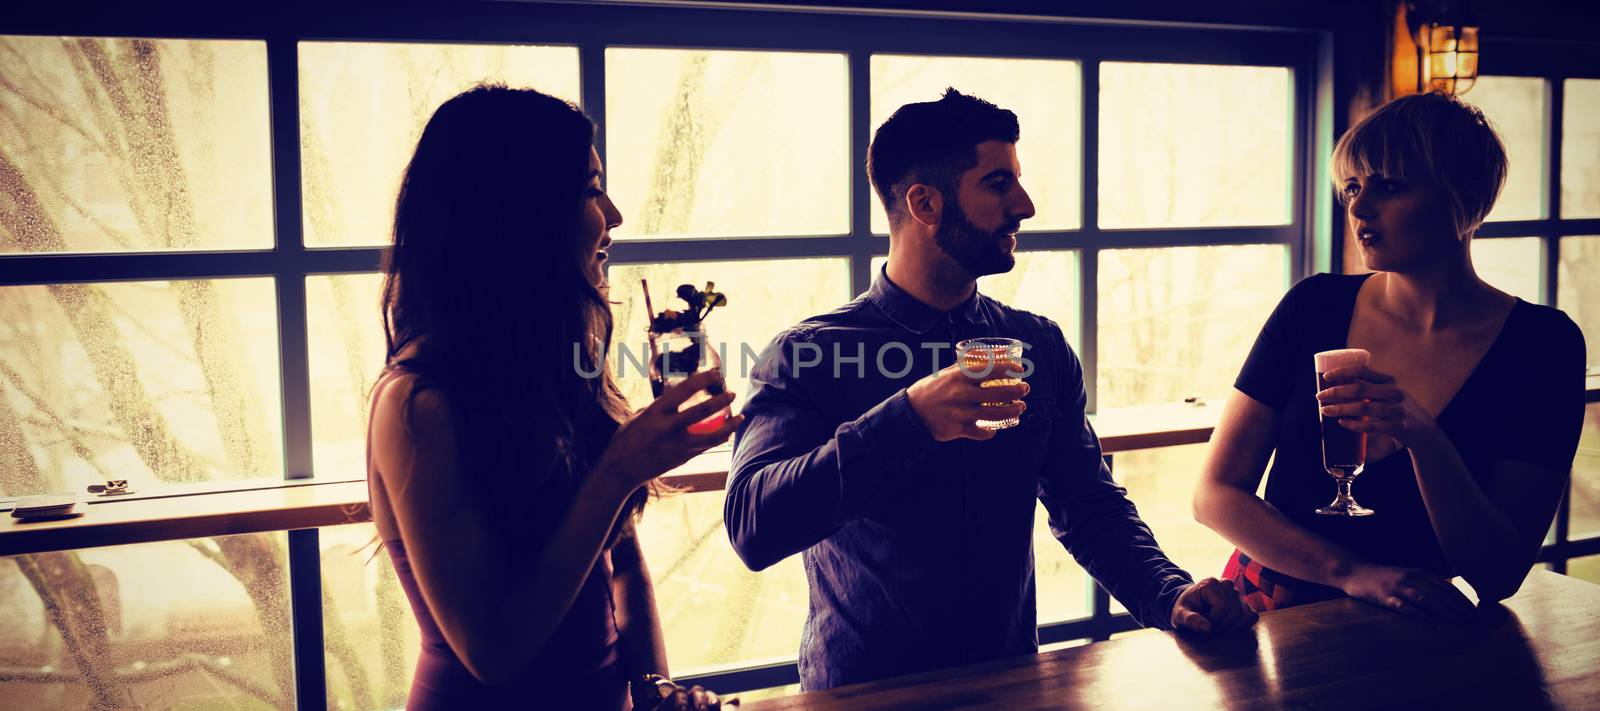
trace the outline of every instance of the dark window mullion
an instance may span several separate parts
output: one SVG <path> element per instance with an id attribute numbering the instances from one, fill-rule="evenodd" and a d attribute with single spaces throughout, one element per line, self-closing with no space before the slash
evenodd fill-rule
<path id="1" fill-rule="evenodd" d="M 282 398 L 285 479 L 296 479 L 314 476 L 312 456 L 308 338 L 305 286 L 298 100 L 298 38 L 291 32 L 284 32 L 267 39 L 276 251 L 281 258 L 276 276 Z M 288 531 L 288 567 L 296 705 L 303 709 L 324 708 L 327 700 L 323 626 L 319 535 L 316 529 Z"/>
<path id="2" fill-rule="evenodd" d="M 1554 228 L 1543 235 L 1544 248 L 1543 280 L 1545 304 L 1554 307 L 1558 306 L 1559 284 L 1561 207 L 1562 119 L 1564 100 L 1564 82 L 1562 77 L 1554 77 L 1548 80 L 1549 101 L 1545 123 L 1548 171 L 1545 177 L 1547 196 L 1548 223 Z M 1570 501 L 1573 490 L 1572 477 L 1568 476 L 1564 493 L 1558 506 L 1555 523 L 1555 545 L 1564 549 L 1570 537 Z M 1565 557 L 1552 561 L 1552 568 L 1556 573 L 1566 574 L 1568 561 Z"/>
<path id="3" fill-rule="evenodd" d="M 1313 134 L 1315 124 L 1313 120 L 1316 79 L 1313 57 L 1298 60 L 1289 70 L 1291 85 L 1290 100 L 1291 148 L 1289 211 L 1292 226 L 1297 227 L 1298 237 L 1288 243 L 1291 283 L 1307 273 L 1307 266 L 1315 250 L 1312 241 L 1315 232 L 1313 202 L 1309 186 L 1317 184 L 1311 170 L 1318 162 L 1312 153 L 1316 145 Z"/>
<path id="4" fill-rule="evenodd" d="M 826 237 L 777 237 L 757 238 L 620 240 L 614 243 L 610 251 L 610 264 L 631 264 L 669 262 L 734 260 L 738 259 L 840 257 L 870 252 L 871 243 L 846 235 Z"/>
<path id="5" fill-rule="evenodd" d="M 1548 153 L 1545 180 L 1546 187 L 1547 223 L 1548 227 L 1542 234 L 1545 245 L 1542 283 L 1544 290 L 1545 304 L 1553 307 L 1558 305 L 1559 285 L 1560 241 L 1563 236 L 1561 214 L 1561 186 L 1563 126 L 1562 121 L 1564 102 L 1564 80 L 1561 76 L 1548 79 L 1547 89 L 1550 98 L 1545 119 L 1546 144 Z"/>
<path id="6" fill-rule="evenodd" d="M 608 166 L 606 147 L 606 99 L 605 90 L 606 72 L 604 43 L 583 43 L 579 46 L 580 96 L 581 109 L 596 124 L 594 146 L 604 166 Z"/>
<path id="7" fill-rule="evenodd" d="M 282 268 L 283 256 L 273 251 L 244 251 L 240 252 L 174 252 L 47 254 L 21 254 L 0 256 L 0 286 L 131 281 L 181 280 L 276 275 Z"/>
<path id="8" fill-rule="evenodd" d="M 283 407 L 285 478 L 292 479 L 311 477 L 314 473 L 312 468 L 308 354 L 305 294 L 305 267 L 310 260 L 304 247 L 298 104 L 298 83 L 297 38 L 290 33 L 268 39 L 267 44 L 272 142 L 272 174 L 274 190 L 274 218 L 278 315 Z"/>
<path id="9" fill-rule="evenodd" d="M 1100 57 L 1086 55 L 1081 61 L 1082 116 L 1081 169 L 1081 202 L 1080 207 L 1082 244 L 1079 257 L 1080 311 L 1079 358 L 1082 365 L 1088 412 L 1097 411 L 1098 316 L 1098 248 L 1111 236 L 1101 232 L 1098 225 L 1098 154 Z M 1029 241 L 1019 234 L 1019 245 Z"/>
<path id="10" fill-rule="evenodd" d="M 1174 227 L 1166 228 L 1134 228 L 1111 230 L 1088 229 L 1068 231 L 1019 232 L 1019 249 L 1066 249 L 1089 248 L 1112 249 L 1150 247 L 1218 246 L 1280 243 L 1288 245 L 1300 240 L 1305 232 L 1301 227 L 1293 225 L 1271 226 Z"/>
<path id="11" fill-rule="evenodd" d="M 876 127 L 872 125 L 871 108 L 871 78 L 870 61 L 872 53 L 865 50 L 853 50 L 847 54 L 849 103 L 847 111 L 851 144 L 847 186 L 851 208 L 852 253 L 850 272 L 850 293 L 854 295 L 866 292 L 872 280 L 871 259 L 873 253 L 880 250 L 887 252 L 887 238 L 874 236 L 871 227 L 871 217 L 877 206 L 866 173 L 866 164 L 871 138 Z"/>

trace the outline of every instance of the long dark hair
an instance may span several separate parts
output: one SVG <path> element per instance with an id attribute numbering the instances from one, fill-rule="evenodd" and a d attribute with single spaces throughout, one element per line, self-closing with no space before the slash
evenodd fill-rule
<path id="1" fill-rule="evenodd" d="M 572 489 L 591 463 L 584 447 L 601 413 L 617 422 L 627 417 L 627 404 L 604 366 L 613 323 L 609 304 L 584 267 L 595 255 L 577 230 L 587 186 L 594 124 L 571 103 L 531 90 L 480 84 L 440 105 L 426 126 L 403 177 L 396 204 L 393 243 L 386 260 L 382 300 L 389 365 L 417 376 L 411 396 L 433 387 L 446 394 L 454 417 L 462 471 L 492 518 L 514 533 L 532 532 L 553 520 L 552 512 L 569 504 Z M 584 378 L 582 372 L 603 371 L 600 378 Z M 404 407 L 409 428 L 412 400 Z"/>

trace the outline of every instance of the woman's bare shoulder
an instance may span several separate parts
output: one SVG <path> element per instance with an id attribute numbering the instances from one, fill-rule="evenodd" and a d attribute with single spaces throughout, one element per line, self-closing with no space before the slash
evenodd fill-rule
<path id="1" fill-rule="evenodd" d="M 391 378 L 378 394 L 371 425 L 372 431 L 373 461 L 378 476 L 393 492 L 419 484 L 433 495 L 448 493 L 439 488 L 453 489 L 458 481 L 452 408 L 448 395 L 436 387 L 425 386 L 413 373 L 399 373 Z"/>
<path id="2" fill-rule="evenodd" d="M 383 384 L 376 403 L 373 418 L 375 427 L 397 429 L 399 434 L 432 433 L 437 429 L 448 429 L 452 419 L 451 404 L 448 395 L 438 388 L 422 383 L 418 375 L 408 372 L 399 372 L 392 376 Z"/>

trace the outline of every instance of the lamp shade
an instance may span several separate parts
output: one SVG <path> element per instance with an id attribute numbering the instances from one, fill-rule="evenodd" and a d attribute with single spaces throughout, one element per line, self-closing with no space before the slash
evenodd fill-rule
<path id="1" fill-rule="evenodd" d="M 1478 41 L 1478 28 L 1473 26 L 1460 26 L 1437 23 L 1426 23 L 1420 33 L 1419 49 L 1426 54 L 1423 62 L 1427 86 L 1451 94 L 1466 93 L 1475 83 L 1478 73 L 1479 46 Z"/>

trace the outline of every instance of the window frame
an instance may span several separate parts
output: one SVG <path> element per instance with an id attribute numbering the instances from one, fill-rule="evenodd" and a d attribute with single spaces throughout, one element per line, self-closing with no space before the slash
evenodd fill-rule
<path id="1" fill-rule="evenodd" d="M 1543 203 L 1545 215 L 1542 219 L 1489 222 L 1480 227 L 1473 239 L 1537 237 L 1541 246 L 1540 287 L 1542 304 L 1556 307 L 1558 302 L 1562 238 L 1600 235 L 1600 218 L 1561 218 L 1562 141 L 1565 85 L 1566 79 L 1600 79 L 1600 45 L 1553 43 L 1490 37 L 1481 42 L 1480 76 L 1535 77 L 1545 79 Z M 1574 478 L 1570 475 L 1555 518 L 1553 536 L 1547 539 L 1537 559 L 1550 564 L 1552 571 L 1566 575 L 1569 559 L 1600 553 L 1600 534 L 1573 540 L 1570 535 L 1570 502 Z M 1600 394 L 1591 389 L 1586 400 L 1590 407 L 1600 400 Z M 1589 381 L 1593 386 L 1600 371 L 1591 367 Z M 1470 90 L 1461 96 L 1470 103 Z"/>
<path id="2" fill-rule="evenodd" d="M 872 233 L 870 217 L 876 206 L 861 171 L 870 137 L 870 57 L 875 53 L 1075 60 L 1081 68 L 1080 228 L 1020 233 L 1017 250 L 1078 251 L 1081 341 L 1090 411 L 1095 410 L 1098 251 L 1114 248 L 1284 244 L 1290 282 L 1332 266 L 1331 189 L 1322 189 L 1334 120 L 1331 22 L 1289 20 L 1284 27 L 1065 19 L 1033 16 L 976 17 L 949 13 L 791 10 L 489 2 L 436 7 L 400 5 L 378 14 L 334 6 L 308 14 L 183 7 L 108 8 L 92 17 L 59 8 L 14 21 L 5 34 L 22 35 L 262 40 L 266 44 L 270 118 L 274 245 L 268 250 L 27 255 L 0 255 L 0 286 L 37 284 L 253 276 L 275 279 L 286 481 L 313 477 L 306 276 L 375 272 L 383 259 L 380 247 L 307 247 L 303 241 L 298 42 L 345 41 L 560 45 L 578 47 L 582 108 L 597 124 L 596 148 L 605 159 L 605 51 L 609 46 L 833 52 L 847 57 L 850 169 L 848 176 L 849 234 L 811 237 L 641 238 L 617 241 L 612 250 L 613 264 L 827 256 L 850 258 L 850 292 L 861 293 L 871 284 L 870 260 L 887 252 L 887 240 Z M 1098 224 L 1099 64 L 1104 61 L 1281 66 L 1291 70 L 1289 223 L 1279 226 L 1103 229 Z M 298 703 L 305 707 L 321 707 L 326 685 L 321 613 L 320 552 L 316 528 L 289 531 L 289 567 Z M 1109 615 L 1109 599 L 1100 587 L 1091 585 L 1091 617 L 1040 626 L 1042 644 L 1083 637 L 1099 640 L 1135 626 L 1130 617 Z M 740 690 L 792 683 L 797 676 L 793 662 L 730 669 L 696 679 L 720 689 Z M 352 473 L 318 480 L 349 481 L 365 476 Z"/>

